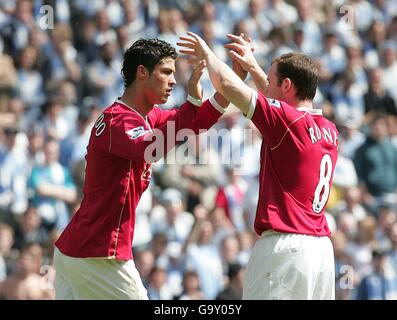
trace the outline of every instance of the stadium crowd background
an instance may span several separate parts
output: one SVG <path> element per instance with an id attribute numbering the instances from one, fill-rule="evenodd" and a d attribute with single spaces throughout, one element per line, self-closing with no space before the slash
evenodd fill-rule
<path id="1" fill-rule="evenodd" d="M 256 56 L 265 71 L 274 57 L 290 51 L 302 51 L 317 60 L 320 72 L 319 89 L 315 99 L 315 108 L 322 108 L 325 115 L 336 123 L 340 131 L 340 152 L 329 202 L 326 210 L 335 251 L 337 299 L 397 299 L 397 227 L 396 204 L 397 172 L 397 0 L 350 1 L 332 0 L 222 0 L 216 1 L 158 0 L 52 0 L 1 0 L 0 5 L 0 297 L 7 299 L 54 299 L 52 261 L 53 243 L 78 207 L 84 179 L 84 157 L 91 127 L 103 108 L 112 103 L 124 91 L 120 72 L 123 52 L 130 44 L 141 37 L 157 37 L 173 44 L 187 29 L 199 33 L 223 60 L 228 60 L 223 45 L 227 43 L 226 34 L 243 32 L 252 38 Z M 135 261 L 151 299 L 235 299 L 241 297 L 242 278 L 255 238 L 253 226 L 258 190 L 259 153 L 261 138 L 253 126 L 240 114 L 232 109 L 214 126 L 222 132 L 215 144 L 207 144 L 199 137 L 192 146 L 196 151 L 185 163 L 168 164 L 162 161 L 154 165 L 152 183 L 138 206 L 134 246 Z M 185 56 L 177 59 L 177 84 L 165 109 L 184 103 L 190 69 Z M 54 28 L 40 28 L 44 4 L 54 9 Z M 214 93 L 208 77 L 204 75 L 202 82 L 205 98 Z M 242 155 L 227 165 L 218 160 L 221 154 Z M 205 154 L 205 163 L 195 164 L 198 154 Z M 243 138 L 248 129 L 253 134 L 248 143 Z"/>

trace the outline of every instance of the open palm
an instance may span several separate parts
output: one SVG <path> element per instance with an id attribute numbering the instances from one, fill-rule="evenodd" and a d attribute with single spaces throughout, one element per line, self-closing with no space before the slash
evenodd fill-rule
<path id="1" fill-rule="evenodd" d="M 208 55 L 211 51 L 211 50 L 203 39 L 196 34 L 188 31 L 187 34 L 190 36 L 180 36 L 182 37 L 178 38 L 184 42 L 177 42 L 177 45 L 183 48 L 185 48 L 180 50 L 181 53 L 187 54 L 193 56 L 197 61 L 205 60 Z"/>

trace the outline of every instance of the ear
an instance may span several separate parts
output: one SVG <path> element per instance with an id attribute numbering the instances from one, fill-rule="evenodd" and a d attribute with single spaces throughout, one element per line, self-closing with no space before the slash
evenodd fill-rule
<path id="1" fill-rule="evenodd" d="M 285 78 L 282 83 L 282 88 L 283 92 L 288 93 L 288 92 L 292 92 L 294 95 L 296 91 L 294 86 L 292 82 L 289 78 Z"/>
<path id="2" fill-rule="evenodd" d="M 136 78 L 140 80 L 144 80 L 148 78 L 149 74 L 149 73 L 148 69 L 144 66 L 143 65 L 139 65 L 137 68 L 136 74 Z"/>
<path id="3" fill-rule="evenodd" d="M 292 83 L 290 79 L 289 78 L 285 78 L 284 80 L 283 78 L 282 84 L 282 88 L 284 92 L 286 92 L 290 90 L 292 85 Z"/>

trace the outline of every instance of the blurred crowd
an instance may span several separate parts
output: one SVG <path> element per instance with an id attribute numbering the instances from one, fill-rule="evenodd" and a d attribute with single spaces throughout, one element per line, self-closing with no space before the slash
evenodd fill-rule
<path id="1" fill-rule="evenodd" d="M 123 84 L 120 71 L 124 51 L 137 39 L 157 37 L 173 44 L 188 30 L 200 34 L 221 59 L 230 63 L 224 48 L 227 33 L 243 33 L 251 37 L 257 59 L 266 72 L 274 56 L 293 51 L 305 52 L 317 61 L 321 77 L 314 107 L 322 109 L 325 116 L 336 123 L 340 132 L 339 158 L 335 170 L 334 183 L 326 211 L 335 251 L 336 299 L 397 299 L 397 0 L 219 0 L 215 1 L 161 0 L 1 0 L 0 5 L 0 299 L 54 299 L 52 258 L 54 242 L 80 205 L 84 176 L 86 147 L 93 124 L 104 108 L 123 93 Z M 256 237 L 253 228 L 258 192 L 258 175 L 261 138 L 254 126 L 232 107 L 214 127 L 221 133 L 215 143 L 206 143 L 205 134 L 176 147 L 183 152 L 190 142 L 190 151 L 183 161 L 161 161 L 153 166 L 152 182 L 138 206 L 133 251 L 136 264 L 151 299 L 241 299 L 244 270 Z M 179 56 L 176 65 L 177 84 L 169 101 L 163 108 L 177 107 L 187 99 L 186 85 L 191 69 L 185 56 Z M 202 80 L 205 98 L 214 92 L 206 73 Z M 225 154 L 231 154 L 233 161 L 224 163 L 218 159 Z M 250 139 L 243 138 L 250 131 Z"/>

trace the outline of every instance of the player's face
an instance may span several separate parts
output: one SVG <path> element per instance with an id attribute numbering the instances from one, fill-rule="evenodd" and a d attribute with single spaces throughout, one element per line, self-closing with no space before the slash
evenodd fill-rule
<path id="1" fill-rule="evenodd" d="M 273 63 L 270 68 L 268 74 L 268 85 L 267 90 L 265 94 L 267 97 L 279 100 L 282 96 L 281 87 L 282 86 L 278 84 L 277 63 Z"/>
<path id="2" fill-rule="evenodd" d="M 171 58 L 164 58 L 162 62 L 156 65 L 153 70 L 149 77 L 148 81 L 149 87 L 149 93 L 151 97 L 151 102 L 154 104 L 161 104 L 166 103 L 176 82 L 174 75 L 175 73 L 175 60 Z"/>

